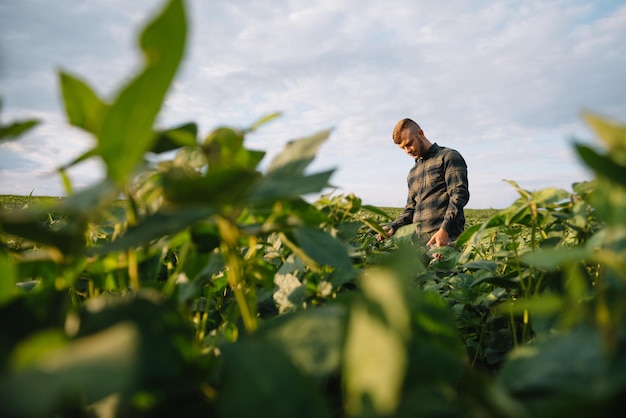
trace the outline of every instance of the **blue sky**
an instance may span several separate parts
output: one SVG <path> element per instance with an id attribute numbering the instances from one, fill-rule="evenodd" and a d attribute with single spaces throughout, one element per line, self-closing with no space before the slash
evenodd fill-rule
<path id="1" fill-rule="evenodd" d="M 248 147 L 267 151 L 266 164 L 289 140 L 333 128 L 330 138 L 321 148 L 312 170 L 337 169 L 331 180 L 338 193 L 355 193 L 367 204 L 402 207 L 406 199 L 406 175 L 413 162 L 390 140 L 394 124 L 406 116 L 418 121 L 431 141 L 459 150 L 468 162 L 471 196 L 468 208 L 507 208 L 518 196 L 503 179 L 513 180 L 529 191 L 556 186 L 570 191 L 572 183 L 590 178 L 573 152 L 572 141 L 597 142 L 579 117 L 587 109 L 624 122 L 626 115 L 626 1 L 538 0 L 517 1 L 475 0 L 420 1 L 326 0 L 222 1 L 187 0 L 190 34 L 185 60 L 158 121 L 164 128 L 189 121 L 198 122 L 202 137 L 219 125 L 244 127 L 270 112 L 280 111 L 284 115 L 247 138 Z M 3 122 L 32 117 L 42 119 L 42 124 L 21 139 L 0 145 L 0 194 L 63 195 L 61 180 L 53 171 L 92 145 L 92 138 L 66 124 L 59 97 L 57 70 L 61 68 L 88 81 L 102 97 L 113 97 L 117 89 L 139 66 L 136 38 L 141 25 L 164 4 L 158 0 L 55 0 L 17 0 L 0 2 L 0 97 L 4 103 L 0 115 Z M 96 162 L 76 167 L 69 173 L 77 189 L 96 182 L 103 172 Z"/>

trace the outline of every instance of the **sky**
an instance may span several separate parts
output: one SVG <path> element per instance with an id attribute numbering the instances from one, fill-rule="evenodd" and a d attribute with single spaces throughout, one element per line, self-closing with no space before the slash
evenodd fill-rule
<path id="1" fill-rule="evenodd" d="M 185 57 L 157 121 L 160 127 L 170 127 L 191 121 L 198 123 L 201 139 L 218 126 L 246 127 L 267 114 L 280 111 L 282 115 L 246 137 L 246 147 L 266 151 L 265 164 L 289 141 L 332 128 L 330 137 L 321 147 L 310 172 L 336 169 L 326 193 L 357 195 L 365 204 L 401 208 L 406 202 L 406 176 L 414 161 L 393 143 L 390 136 L 397 121 L 408 116 L 418 122 L 431 142 L 458 150 L 467 162 L 471 196 L 467 208 L 507 208 L 519 195 L 504 179 L 516 181 L 523 189 L 532 191 L 554 186 L 571 191 L 571 184 L 593 178 L 574 153 L 573 141 L 601 145 L 580 116 L 585 110 L 622 122 L 626 121 L 626 0 L 381 0 L 234 0 L 228 1 L 186 0 L 189 28 Z M 67 124 L 60 98 L 58 75 L 60 69 L 86 80 L 104 99 L 112 99 L 121 86 L 138 71 L 142 60 L 136 43 L 141 27 L 166 4 L 160 0 L 1 0 L 0 5 L 0 122 L 7 124 L 15 120 L 37 118 L 41 124 L 17 140 L 0 143 L 0 194 L 64 196 L 64 188 L 54 169 L 72 160 L 94 144 L 94 138 Z M 96 160 L 68 171 L 76 190 L 97 182 L 105 172 Z"/>

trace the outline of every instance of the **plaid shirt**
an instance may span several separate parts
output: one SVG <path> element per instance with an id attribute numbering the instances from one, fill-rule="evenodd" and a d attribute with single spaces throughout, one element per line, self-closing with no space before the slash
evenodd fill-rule
<path id="1" fill-rule="evenodd" d="M 404 209 L 391 224 L 395 232 L 400 227 L 412 223 L 416 224 L 416 232 L 420 237 L 428 238 L 442 227 L 448 232 L 451 240 L 455 239 L 464 231 L 465 221 L 463 209 L 469 199 L 467 168 L 466 162 L 457 151 L 449 148 L 441 147 L 434 142 L 423 158 L 417 158 L 407 177 L 408 189 L 407 203 Z"/>

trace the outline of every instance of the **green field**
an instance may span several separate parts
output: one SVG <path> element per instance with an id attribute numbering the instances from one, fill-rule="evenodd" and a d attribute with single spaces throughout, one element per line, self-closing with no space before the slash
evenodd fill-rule
<path id="1" fill-rule="evenodd" d="M 12 209 L 21 208 L 35 204 L 52 204 L 62 199 L 58 197 L 44 196 L 12 195 L 6 194 L 8 195 L 0 195 L 0 209 Z M 475 224 L 484 222 L 485 221 L 496 214 L 499 210 L 490 208 L 491 209 L 465 209 L 466 222 L 468 227 Z M 378 207 L 383 211 L 388 214 L 391 218 L 395 218 L 402 210 L 402 208 L 390 207 Z"/>
<path id="2" fill-rule="evenodd" d="M 332 171 L 309 173 L 309 166 L 331 131 L 319 132 L 287 143 L 264 173 L 258 168 L 264 153 L 246 148 L 245 136 L 279 115 L 265 115 L 245 129 L 221 126 L 203 137 L 194 122 L 163 129 L 154 124 L 184 54 L 186 17 L 184 1 L 171 0 L 143 31 L 138 44 L 147 60 L 107 101 L 81 77 L 60 73 L 60 88 L 68 123 L 94 137 L 96 146 L 69 166 L 91 157 L 102 161 L 107 179 L 65 198 L 5 195 L 0 202 L 0 417 L 180 417 L 364 418 L 368 417 L 574 418 L 623 416 L 626 382 L 626 127 L 587 113 L 585 120 L 602 141 L 604 149 L 575 144 L 575 151 L 595 175 L 595 180 L 573 184 L 571 191 L 553 187 L 530 192 L 509 181 L 520 196 L 507 209 L 468 209 L 466 231 L 450 246 L 429 248 L 414 239 L 411 228 L 400 228 L 391 238 L 379 241 L 385 223 L 402 209 L 367 207 L 354 195 L 322 196 L 310 204 L 301 198 L 327 190 Z M 35 125 L 32 120 L 0 125 L 0 138 L 12 140 Z M 154 152 L 172 156 L 153 165 L 146 162 Z M 72 180 L 61 171 L 67 190 Z"/>
<path id="3" fill-rule="evenodd" d="M 487 209 L 466 209 L 464 210 L 466 219 L 466 226 L 469 227 L 476 224 L 481 223 L 485 221 L 495 215 L 499 210 L 491 208 Z M 380 207 L 380 209 L 387 213 L 390 217 L 394 218 L 401 212 L 403 208 L 387 207 Z"/>

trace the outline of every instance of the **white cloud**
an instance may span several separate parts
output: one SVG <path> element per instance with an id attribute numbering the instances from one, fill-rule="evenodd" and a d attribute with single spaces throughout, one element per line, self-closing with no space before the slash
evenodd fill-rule
<path id="1" fill-rule="evenodd" d="M 505 207 L 516 197 L 502 178 L 514 179 L 527 189 L 568 185 L 588 175 L 572 152 L 571 136 L 588 136 L 579 118 L 583 107 L 622 119 L 626 113 L 626 31 L 626 6 L 617 1 L 457 1 L 314 1 L 282 0 L 262 3 L 245 0 L 213 2 L 187 1 L 191 29 L 186 59 L 166 103 L 161 122 L 167 126 L 196 120 L 203 136 L 218 125 L 246 126 L 269 112 L 282 111 L 285 115 L 250 136 L 248 145 L 268 152 L 267 160 L 289 140 L 333 127 L 329 141 L 321 148 L 315 168 L 337 167 L 333 183 L 373 204 L 396 207 L 405 203 L 405 176 L 412 162 L 389 140 L 395 121 L 408 116 L 420 122 L 431 141 L 458 149 L 469 163 L 472 195 L 470 207 Z M 66 0 L 53 4 L 33 0 L 0 6 L 0 39 L 5 40 L 0 51 L 6 63 L 0 69 L 6 113 L 1 117 L 26 115 L 30 112 L 60 111 L 54 69 L 60 65 L 90 82 L 104 97 L 109 97 L 137 66 L 138 56 L 134 41 L 140 24 L 163 2 L 104 0 L 82 3 Z M 54 124 L 48 131 L 40 131 L 31 139 L 40 145 L 29 158 L 41 165 L 53 164 L 39 155 L 56 146 L 58 158 L 79 155 L 77 142 L 56 143 L 48 138 L 65 137 L 67 129 Z M 0 192 L 20 193 L 4 175 L 0 177 Z"/>

